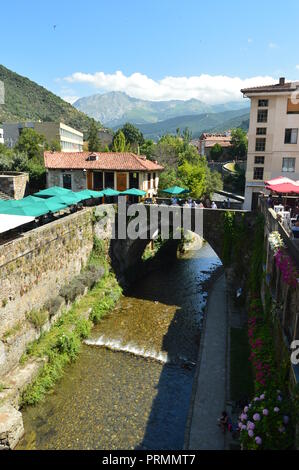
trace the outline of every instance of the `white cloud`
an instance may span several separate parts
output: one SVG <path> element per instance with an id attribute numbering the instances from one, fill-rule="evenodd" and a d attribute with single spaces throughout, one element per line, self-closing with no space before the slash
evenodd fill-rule
<path id="1" fill-rule="evenodd" d="M 71 104 L 75 103 L 75 100 L 76 102 L 79 98 L 79 96 L 62 96 L 62 99 L 67 102 Z"/>
<path id="2" fill-rule="evenodd" d="M 276 43 L 272 42 L 271 41 L 268 45 L 269 48 L 272 49 L 277 49 L 278 47 L 278 45 Z"/>
<path id="3" fill-rule="evenodd" d="M 296 64 L 296 69 L 299 70 L 299 63 L 297 66 Z"/>
<path id="4" fill-rule="evenodd" d="M 143 74 L 136 72 L 129 76 L 124 75 L 120 70 L 112 74 L 107 74 L 103 72 L 97 72 L 93 74 L 80 72 L 76 72 L 70 76 L 63 78 L 66 82 L 74 84 L 78 83 L 91 85 L 101 92 L 120 91 L 127 93 L 129 96 L 141 99 L 157 101 L 177 99 L 178 100 L 186 100 L 195 98 L 211 104 L 224 103 L 231 101 L 239 101 L 242 97 L 240 90 L 243 88 L 277 83 L 275 79 L 269 76 L 260 76 L 244 79 L 237 77 L 221 76 L 223 75 L 214 76 L 203 74 L 199 76 L 183 77 L 176 77 L 168 76 L 159 80 L 154 80 Z"/>
<path id="5" fill-rule="evenodd" d="M 252 38 L 248 38 L 248 42 L 249 44 L 253 43 L 253 39 Z"/>

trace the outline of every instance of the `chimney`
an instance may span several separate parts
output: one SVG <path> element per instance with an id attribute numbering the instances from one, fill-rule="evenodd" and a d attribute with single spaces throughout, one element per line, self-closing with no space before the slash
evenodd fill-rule
<path id="1" fill-rule="evenodd" d="M 284 84 L 285 86 L 285 77 L 281 77 L 279 80 L 279 85 L 283 86 Z"/>

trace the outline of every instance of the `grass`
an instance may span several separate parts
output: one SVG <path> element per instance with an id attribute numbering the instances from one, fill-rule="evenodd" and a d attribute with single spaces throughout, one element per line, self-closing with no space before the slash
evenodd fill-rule
<path id="1" fill-rule="evenodd" d="M 30 358 L 47 358 L 45 365 L 33 383 L 28 386 L 23 392 L 20 406 L 33 405 L 44 399 L 47 393 L 52 390 L 57 380 L 61 378 L 66 365 L 75 360 L 80 350 L 81 345 L 81 341 L 89 336 L 92 326 L 97 322 L 114 307 L 121 294 L 121 290 L 114 275 L 109 270 L 109 266 L 107 262 L 99 251 L 99 246 L 96 246 L 96 252 L 91 255 L 90 262 L 92 266 L 100 266 L 105 267 L 105 274 L 95 286 L 92 290 L 75 302 L 69 310 L 64 312 L 60 318 L 50 330 L 42 334 L 39 339 L 28 346 L 26 353 L 22 357 L 21 362 L 24 363 Z M 86 313 L 90 311 L 89 318 L 86 318 Z"/>
<path id="2" fill-rule="evenodd" d="M 236 173 L 236 164 L 234 162 L 230 162 L 228 163 L 223 167 L 225 168 L 229 171 L 233 173 Z"/>
<path id="3" fill-rule="evenodd" d="M 247 332 L 246 328 L 240 329 L 231 328 L 231 332 L 230 339 L 231 343 L 230 358 L 230 381 L 231 399 L 234 401 L 238 401 L 246 397 L 250 397 L 254 394 L 253 378 L 249 358 L 250 353 L 249 348 Z"/>

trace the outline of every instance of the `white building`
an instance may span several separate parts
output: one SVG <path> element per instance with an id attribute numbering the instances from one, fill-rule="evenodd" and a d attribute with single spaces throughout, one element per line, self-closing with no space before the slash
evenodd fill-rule
<path id="1" fill-rule="evenodd" d="M 4 137 L 3 130 L 4 129 L 0 128 L 0 144 L 4 144 Z"/>
<path id="2" fill-rule="evenodd" d="M 248 138 L 248 151 L 246 177 L 245 200 L 244 209 L 249 210 L 254 209 L 257 204 L 259 192 L 265 190 L 264 182 L 280 176 L 286 176 L 296 181 L 299 177 L 299 143 L 298 139 L 299 121 L 299 82 L 286 83 L 284 78 L 281 78 L 278 84 L 241 90 L 244 96 L 251 99 L 250 124 Z"/>
<path id="3" fill-rule="evenodd" d="M 21 122 L 17 123 L 3 123 L 4 141 L 7 146 L 11 148 L 15 146 L 23 129 L 26 128 L 31 128 L 40 134 L 44 135 L 46 139 L 49 143 L 56 141 L 60 143 L 61 149 L 64 152 L 81 152 L 83 149 L 83 133 L 63 123 L 49 122 Z"/>

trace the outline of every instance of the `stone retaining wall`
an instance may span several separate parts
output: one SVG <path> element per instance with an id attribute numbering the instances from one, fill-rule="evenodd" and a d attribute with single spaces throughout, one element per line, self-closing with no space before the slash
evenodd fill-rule
<path id="1" fill-rule="evenodd" d="M 0 377 L 5 374 L 17 364 L 28 343 L 36 339 L 39 333 L 28 321 L 28 314 L 34 310 L 39 311 L 47 301 L 58 295 L 61 287 L 70 282 L 81 270 L 85 266 L 93 246 L 93 232 L 92 209 L 86 209 L 26 233 L 22 237 L 0 246 Z"/>

